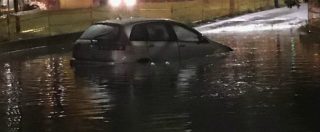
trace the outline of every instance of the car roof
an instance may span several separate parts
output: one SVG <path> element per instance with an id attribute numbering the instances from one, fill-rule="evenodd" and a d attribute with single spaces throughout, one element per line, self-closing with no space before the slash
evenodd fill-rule
<path id="1" fill-rule="evenodd" d="M 101 21 L 94 24 L 116 24 L 124 26 L 134 25 L 135 24 L 140 23 L 157 22 L 169 22 L 178 23 L 174 21 L 169 19 L 159 18 L 127 18 L 123 19 L 117 19 L 109 20 Z"/>

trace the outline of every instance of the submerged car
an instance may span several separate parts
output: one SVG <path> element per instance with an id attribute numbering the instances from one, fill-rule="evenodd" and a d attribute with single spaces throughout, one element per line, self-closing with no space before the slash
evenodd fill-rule
<path id="1" fill-rule="evenodd" d="M 78 40 L 76 40 L 73 50 L 73 60 L 80 61 L 99 61 L 116 63 L 139 62 L 151 62 L 168 61 L 184 59 L 195 57 L 204 56 L 216 53 L 233 51 L 231 48 L 210 40 L 194 29 L 176 21 L 164 19 L 154 19 L 130 18 L 132 19 L 112 20 L 104 21 L 95 23 L 84 32 Z"/>

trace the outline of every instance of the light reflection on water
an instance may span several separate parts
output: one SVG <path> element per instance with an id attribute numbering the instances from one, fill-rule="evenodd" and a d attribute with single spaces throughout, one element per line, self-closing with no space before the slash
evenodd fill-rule
<path id="1" fill-rule="evenodd" d="M 12 72 L 11 65 L 7 63 L 5 63 L 3 67 L 4 70 L 3 75 L 3 82 L 2 86 L 4 89 L 4 91 L 2 91 L 3 94 L 7 96 L 7 97 L 4 101 L 6 100 L 7 108 L 7 110 L 5 111 L 7 118 L 7 125 L 10 131 L 12 132 L 19 131 L 20 127 L 19 126 L 21 122 L 20 98 L 22 89 L 21 90 L 19 82 L 14 72 Z"/>
<path id="2" fill-rule="evenodd" d="M 213 39 L 231 46 L 236 51 L 225 56 L 204 58 L 197 58 L 180 62 L 170 62 L 170 64 L 145 65 L 139 64 L 121 64 L 114 66 L 92 66 L 78 65 L 72 69 L 69 65 L 70 53 L 61 53 L 45 55 L 27 55 L 15 56 L 13 60 L 7 60 L 0 61 L 0 70 L 1 74 L 0 87 L 1 92 L 0 101 L 0 130 L 11 132 L 17 131 L 30 132 L 35 130 L 44 131 L 75 131 L 79 132 L 96 131 L 134 131 L 138 132 L 145 131 L 193 131 L 197 132 L 212 131 L 316 131 L 319 120 L 319 86 L 320 70 L 319 54 L 320 46 L 316 43 L 307 43 L 301 40 L 295 30 L 278 31 L 247 33 L 223 33 L 210 35 Z"/>

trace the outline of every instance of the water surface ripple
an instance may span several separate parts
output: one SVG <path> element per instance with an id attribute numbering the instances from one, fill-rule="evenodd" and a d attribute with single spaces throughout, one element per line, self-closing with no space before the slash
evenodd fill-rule
<path id="1" fill-rule="evenodd" d="M 93 132 L 106 131 L 123 132 L 127 131 L 134 132 L 169 132 L 192 131 L 196 132 L 229 131 L 318 131 L 319 114 L 320 74 L 320 44 L 306 41 L 294 30 L 287 31 L 267 31 L 251 33 L 230 33 L 208 34 L 210 38 L 230 46 L 235 50 L 231 54 L 202 58 L 197 58 L 168 64 L 121 64 L 113 66 L 107 65 L 77 65 L 73 67 L 69 66 L 70 52 L 65 49 L 55 53 L 47 53 L 32 51 L 18 55 L 6 55 L 1 57 L 0 64 L 0 132 L 56 132 L 60 131 L 71 132 Z"/>

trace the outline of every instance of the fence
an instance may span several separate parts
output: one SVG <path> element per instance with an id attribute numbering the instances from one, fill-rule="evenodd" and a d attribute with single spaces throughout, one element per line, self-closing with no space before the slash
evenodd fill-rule
<path id="1" fill-rule="evenodd" d="M 75 9 L 73 10 L 46 11 L 33 12 L 31 13 L 17 14 L 17 16 L 10 15 L 10 16 L 6 18 L 0 19 L 0 41 L 16 40 L 21 39 L 36 37 L 49 36 L 60 34 L 73 33 L 82 31 L 94 22 L 96 21 L 108 19 L 110 14 L 106 13 L 106 10 L 96 9 Z M 18 34 L 16 31 L 16 21 L 17 21 L 16 17 L 19 17 L 19 21 L 20 31 Z"/>
<path id="2" fill-rule="evenodd" d="M 132 10 L 126 9 L 113 9 L 109 7 L 100 7 L 81 9 L 55 10 L 49 11 L 30 11 L 18 13 L 17 15 L 10 15 L 5 18 L 0 18 L 0 41 L 6 41 L 23 39 L 37 37 L 78 32 L 82 31 L 94 22 L 111 18 L 114 18 L 118 16 L 126 17 L 130 16 L 155 17 L 169 18 L 186 22 L 192 22 L 201 20 L 212 19 L 224 16 L 233 15 L 246 12 L 252 12 L 263 9 L 274 7 L 274 0 L 194 0 L 182 1 L 150 2 L 143 2 L 138 4 L 136 8 Z M 17 25 L 20 25 L 20 32 L 16 32 Z M 280 3 L 284 4 L 283 0 L 280 0 Z M 17 21 L 20 24 L 16 24 Z"/>

